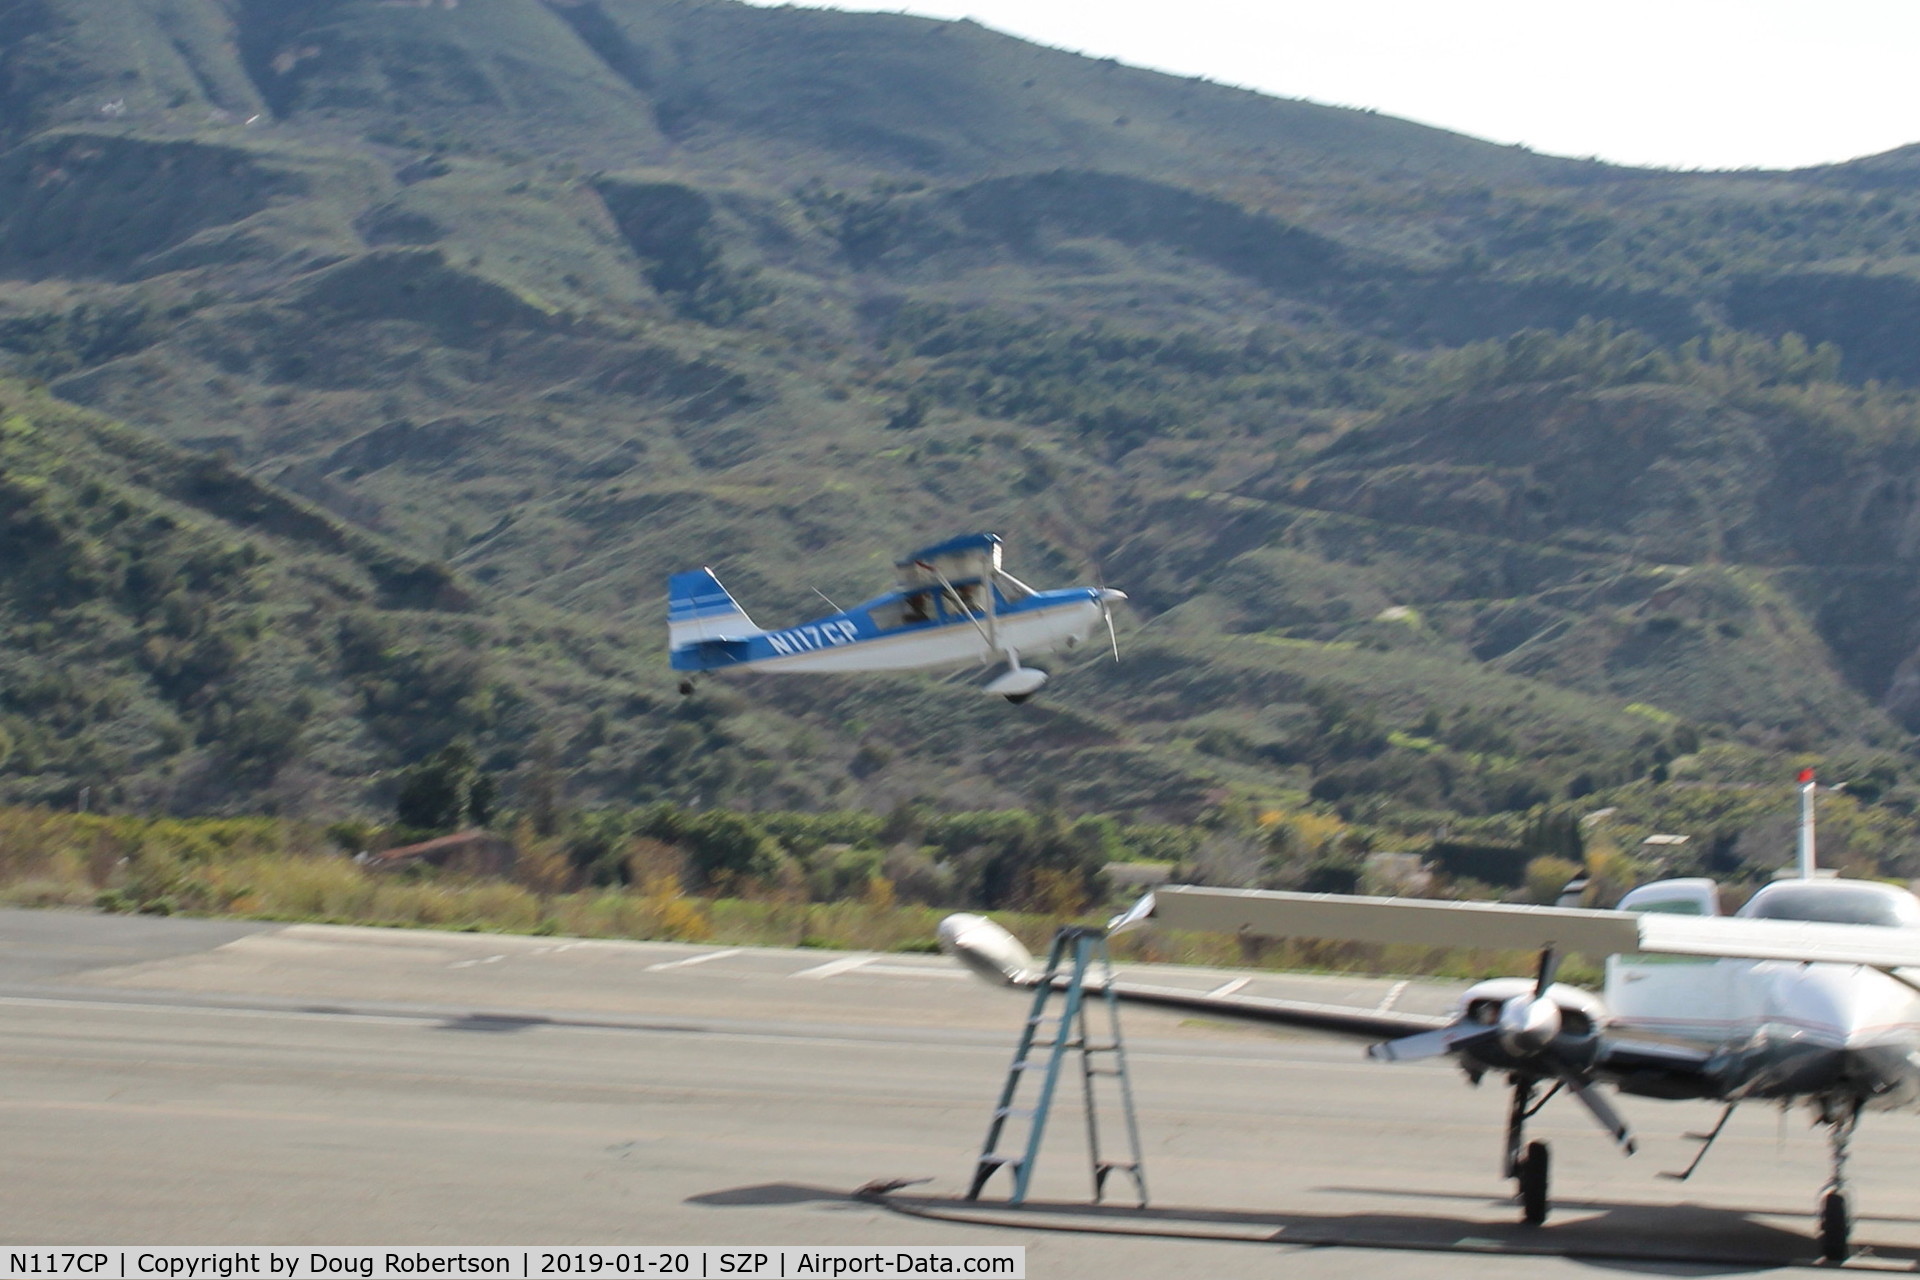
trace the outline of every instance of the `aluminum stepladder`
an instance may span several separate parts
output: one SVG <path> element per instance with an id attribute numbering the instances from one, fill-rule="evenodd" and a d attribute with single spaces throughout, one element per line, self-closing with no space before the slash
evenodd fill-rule
<path id="1" fill-rule="evenodd" d="M 1113 990 L 1112 964 L 1104 930 L 1069 926 L 1056 934 L 984 1142 L 966 1199 L 975 1200 L 996 1168 L 1011 1167 L 1015 1185 L 1007 1203 L 1018 1206 L 1025 1201 L 1064 1061 L 1077 1051 L 1081 1068 L 1094 1202 L 1102 1201 L 1107 1175 L 1120 1169 L 1132 1176 L 1143 1209 L 1148 1200 L 1137 1122 L 1120 1030 L 1118 1002 Z M 1116 1078 L 1131 1160 L 1109 1160 L 1102 1155 L 1095 1078 Z M 1092 998 L 1103 999 L 1107 1013 L 1107 1040 L 1094 1041 L 1089 1024 L 1087 975 L 1097 961 L 1100 973 Z M 999 1148 L 1008 1119 L 1017 1117 L 1030 1121 L 1023 1155 L 1001 1154 Z M 1030 1108 L 1014 1105 L 1024 1077 L 1036 1069 L 1043 1071 L 1038 1094 Z M 1057 997 L 1065 1003 L 1057 1016 L 1046 1013 L 1048 1003 Z M 1051 1023 L 1051 1043 L 1043 1031 Z"/>

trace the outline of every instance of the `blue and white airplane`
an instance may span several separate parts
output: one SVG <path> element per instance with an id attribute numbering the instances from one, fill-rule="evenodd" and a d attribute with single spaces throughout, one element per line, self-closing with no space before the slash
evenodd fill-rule
<path id="1" fill-rule="evenodd" d="M 756 626 L 708 568 L 678 573 L 669 578 L 669 648 L 672 668 L 686 673 L 739 668 L 775 672 L 846 672 L 915 669 L 1005 661 L 1006 667 L 983 690 L 1019 704 L 1047 683 L 1047 672 L 1021 665 L 1020 656 L 1076 647 L 1104 622 L 1117 661 L 1111 609 L 1126 593 L 1105 587 L 1076 587 L 1038 592 L 1001 569 L 1002 540 L 995 534 L 980 533 L 961 536 L 921 549 L 896 562 L 897 589 L 850 609 L 772 632 Z M 683 694 L 693 692 L 691 673 L 679 686 Z"/>

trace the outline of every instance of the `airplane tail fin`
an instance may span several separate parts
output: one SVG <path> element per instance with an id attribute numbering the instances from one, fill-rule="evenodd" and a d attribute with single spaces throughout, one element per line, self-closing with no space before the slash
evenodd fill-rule
<path id="1" fill-rule="evenodd" d="M 669 649 L 674 650 L 702 641 L 744 638 L 762 633 L 708 568 L 671 575 L 669 579 Z"/>

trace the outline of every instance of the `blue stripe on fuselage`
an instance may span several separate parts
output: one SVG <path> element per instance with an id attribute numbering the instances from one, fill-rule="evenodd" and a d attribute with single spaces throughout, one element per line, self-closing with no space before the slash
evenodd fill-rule
<path id="1" fill-rule="evenodd" d="M 893 592 L 866 602 L 854 609 L 791 627 L 736 640 L 709 640 L 683 646 L 671 652 L 671 665 L 674 670 L 710 670 L 901 636 L 933 634 L 952 627 L 972 627 L 976 624 L 959 615 L 881 630 L 871 621 L 871 612 L 899 601 L 907 593 Z M 1000 602 L 997 617 L 1007 619 L 1055 607 L 1098 599 L 1096 591 L 1087 587 L 1040 592 L 1014 603 Z"/>

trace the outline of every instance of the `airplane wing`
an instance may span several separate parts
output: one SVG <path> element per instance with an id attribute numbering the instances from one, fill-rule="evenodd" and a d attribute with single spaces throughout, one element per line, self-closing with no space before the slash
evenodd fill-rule
<path id="1" fill-rule="evenodd" d="M 1493 1027 L 1480 1021 L 1179 988 L 1160 987 L 1116 977 L 1112 991 L 1118 1000 L 1230 1019 L 1352 1037 L 1374 1044 L 1369 1056 L 1384 1060 L 1432 1057 L 1486 1038 Z M 1700 1049 L 1651 1040 L 1606 1038 L 1585 1069 L 1630 1093 L 1667 1098 L 1718 1096 L 1718 1082 L 1711 1073 L 1711 1055 Z M 1045 978 L 1030 952 L 1004 928 L 983 916 L 959 912 L 942 920 L 938 932 L 941 949 L 991 984 L 1029 990 Z M 1160 912 L 1161 902 L 1150 895 L 1111 928 L 1116 933 Z M 1184 928 L 1217 927 L 1196 922 L 1191 900 L 1168 914 Z M 1188 891 L 1167 894 L 1163 902 L 1180 902 L 1186 893 L 1225 894 L 1245 900 L 1231 891 Z M 1337 937 L 1360 936 L 1360 918 L 1355 917 Z M 1325 900 L 1314 895 L 1264 895 L 1271 898 Z M 1316 922 L 1302 933 L 1318 934 L 1332 926 Z M 1373 899 L 1334 899 L 1340 902 L 1378 904 Z M 1508 935 L 1498 945 L 1527 945 Z M 1056 974 L 1055 986 L 1064 986 L 1068 978 Z M 1404 933 L 1389 940 L 1409 940 Z"/>
<path id="2" fill-rule="evenodd" d="M 1624 1093 L 1667 1100 L 1720 1097 L 1723 1081 L 1714 1073 L 1715 1055 L 1703 1047 L 1610 1036 L 1602 1040 L 1591 1070 L 1595 1077 L 1608 1081 Z"/>
<path id="3" fill-rule="evenodd" d="M 1853 964 L 1885 969 L 1920 966 L 1920 930 L 1881 926 L 1730 917 L 1695 917 L 1638 913 L 1641 932 L 1640 952 L 1663 954 Z"/>
<path id="4" fill-rule="evenodd" d="M 1221 995 L 1116 980 L 1114 994 L 1123 1001 L 1260 1024 L 1284 1026 L 1371 1041 L 1396 1038 L 1444 1028 L 1452 1021 L 1444 1017 L 1405 1013 L 1386 1013 L 1341 1006 L 1233 994 Z"/>
<path id="5" fill-rule="evenodd" d="M 1265 936 L 1488 949 L 1551 949 L 1595 956 L 1636 953 L 1854 964 L 1886 969 L 1920 967 L 1920 931 L 1879 926 L 1593 910 L 1476 902 L 1440 901 L 1169 885 L 1155 891 L 1149 917 L 1171 928 Z"/>
<path id="6" fill-rule="evenodd" d="M 1155 986 L 1122 979 L 1114 980 L 1114 997 L 1127 1002 L 1183 1010 L 1242 1021 L 1288 1026 L 1375 1041 L 1442 1029 L 1450 1023 L 1448 1019 L 1408 1013 L 1394 1013 L 1306 1002 Z M 946 917 L 937 928 L 941 949 L 991 984 L 1017 989 L 1032 989 L 1045 976 L 1025 947 L 1005 929 L 984 916 L 960 912 Z M 1062 975 L 1054 977 L 1056 987 L 1063 987 L 1068 979 Z"/>

